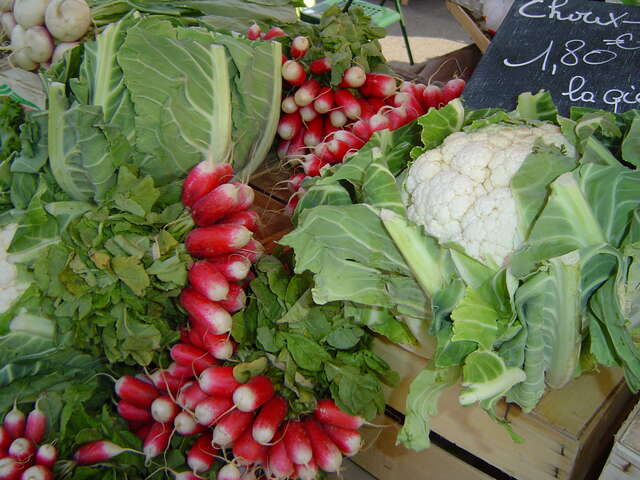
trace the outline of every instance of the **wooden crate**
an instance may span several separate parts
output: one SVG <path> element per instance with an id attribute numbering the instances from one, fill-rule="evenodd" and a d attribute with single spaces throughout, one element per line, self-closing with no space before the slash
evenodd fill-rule
<path id="1" fill-rule="evenodd" d="M 600 477 L 600 480 L 630 480 L 640 478 L 640 403 L 638 403 L 633 410 L 617 434 L 613 448 Z"/>
<path id="2" fill-rule="evenodd" d="M 417 454 L 395 444 L 397 435 L 401 427 L 398 423 L 386 416 L 381 416 L 373 422 L 385 428 L 362 428 L 364 443 L 363 451 L 351 459 L 365 470 L 379 479 L 410 480 L 418 479 L 439 480 L 452 480 L 456 479 L 473 480 L 489 480 L 491 477 L 436 445 L 432 445 L 429 449 Z"/>
<path id="3" fill-rule="evenodd" d="M 525 415 L 519 408 L 502 403 L 496 408 L 499 416 L 508 419 L 516 433 L 525 438 L 525 444 L 515 444 L 502 427 L 493 422 L 478 406 L 463 407 L 459 405 L 457 397 L 459 389 L 450 389 L 443 394 L 439 403 L 439 412 L 432 422 L 433 431 L 475 456 L 509 475 L 522 480 L 565 479 L 584 479 L 611 445 L 609 441 L 620 424 L 632 397 L 625 384 L 620 369 L 604 369 L 598 374 L 582 376 L 560 390 L 548 391 L 535 410 Z M 406 398 L 411 381 L 426 364 L 426 359 L 390 343 L 378 340 L 374 350 L 401 374 L 401 381 L 397 387 L 386 391 L 388 405 L 399 412 L 404 412 Z M 417 463 L 427 469 L 429 453 L 404 451 L 405 463 Z"/>
<path id="4" fill-rule="evenodd" d="M 489 45 L 490 41 L 489 37 L 484 33 L 470 14 L 460 5 L 449 0 L 445 1 L 446 6 L 454 17 L 471 38 L 481 51 L 483 53 L 485 53 Z"/>

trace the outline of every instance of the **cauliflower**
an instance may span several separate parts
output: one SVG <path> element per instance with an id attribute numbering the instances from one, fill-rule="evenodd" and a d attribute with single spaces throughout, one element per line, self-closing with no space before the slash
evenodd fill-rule
<path id="1" fill-rule="evenodd" d="M 555 125 L 545 124 L 540 126 L 495 124 L 469 133 L 457 132 L 448 136 L 440 146 L 424 153 L 411 165 L 405 183 L 404 201 L 407 206 L 409 218 L 416 223 L 424 226 L 429 234 L 437 238 L 441 243 L 454 242 L 462 246 L 469 255 L 489 265 L 504 265 L 509 255 L 520 243 L 516 205 L 510 186 L 511 180 L 533 148 L 535 142 L 540 137 L 546 143 L 565 148 L 569 154 L 573 156 L 574 148 Z"/>
<path id="2" fill-rule="evenodd" d="M 0 313 L 4 313 L 10 308 L 14 301 L 18 299 L 29 285 L 21 283 L 17 280 L 18 273 L 15 265 L 9 261 L 7 252 L 17 228 L 17 224 L 10 224 L 0 229 Z"/>

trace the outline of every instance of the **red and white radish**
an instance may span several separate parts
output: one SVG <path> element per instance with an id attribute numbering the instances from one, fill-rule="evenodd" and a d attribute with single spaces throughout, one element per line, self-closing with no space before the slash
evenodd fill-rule
<path id="1" fill-rule="evenodd" d="M 296 464 L 307 464 L 313 457 L 313 452 L 309 440 L 302 422 L 296 420 L 288 422 L 284 429 L 285 430 L 284 441 L 288 455 L 292 462 Z"/>
<path id="2" fill-rule="evenodd" d="M 279 37 L 284 36 L 287 34 L 279 27 L 275 26 L 266 32 L 262 38 L 262 40 L 271 40 Z"/>
<path id="3" fill-rule="evenodd" d="M 180 435 L 187 436 L 194 435 L 203 432 L 205 427 L 197 423 L 194 417 L 189 413 L 185 411 L 181 411 L 175 418 L 173 423 L 175 428 L 176 433 Z"/>
<path id="4" fill-rule="evenodd" d="M 255 263 L 265 252 L 264 246 L 258 241 L 254 239 L 252 239 L 244 245 L 239 253 L 245 256 L 251 263 Z"/>
<path id="5" fill-rule="evenodd" d="M 369 125 L 372 133 L 382 130 L 390 128 L 390 122 L 387 116 L 381 113 L 376 113 L 369 121 Z"/>
<path id="6" fill-rule="evenodd" d="M 192 288 L 185 288 L 180 295 L 180 303 L 190 315 L 193 322 L 203 330 L 216 334 L 222 334 L 227 332 L 231 329 L 232 319 L 228 312 L 217 303 L 213 302 Z M 228 297 L 230 285 L 227 281 L 227 295 Z"/>
<path id="7" fill-rule="evenodd" d="M 299 108 L 297 104 L 296 104 L 293 96 L 289 95 L 282 100 L 281 104 L 281 108 L 283 112 L 288 113 L 292 113 L 297 112 Z"/>
<path id="8" fill-rule="evenodd" d="M 303 107 L 310 104 L 315 100 L 319 93 L 320 89 L 320 85 L 317 79 L 313 79 L 306 80 L 294 94 L 294 99 L 297 105 Z"/>
<path id="9" fill-rule="evenodd" d="M 176 362 L 172 362 L 166 370 L 171 376 L 178 378 L 183 378 L 188 379 L 193 377 L 194 373 L 193 369 L 189 366 L 180 364 Z"/>
<path id="10" fill-rule="evenodd" d="M 338 407 L 332 399 L 323 399 L 319 401 L 318 400 L 316 408 L 313 413 L 314 417 L 320 422 L 336 426 L 343 428 L 356 430 L 366 423 L 361 417 L 349 415 Z"/>
<path id="11" fill-rule="evenodd" d="M 228 295 L 229 289 L 229 285 L 227 280 L 223 274 L 211 263 L 205 260 L 194 262 L 194 264 L 189 268 L 188 277 L 189 282 L 196 291 L 204 296 L 208 299 L 214 302 L 224 299 Z"/>
<path id="12" fill-rule="evenodd" d="M 337 106 L 341 107 L 344 114 L 348 119 L 355 120 L 359 119 L 361 115 L 361 105 L 353 95 L 348 90 L 344 89 L 339 89 L 334 92 L 334 101 Z"/>
<path id="13" fill-rule="evenodd" d="M 19 462 L 24 463 L 29 463 L 32 458 L 35 454 L 36 450 L 34 444 L 29 439 L 22 437 L 13 440 L 7 451 L 8 455 L 12 458 Z"/>
<path id="14" fill-rule="evenodd" d="M 313 451 L 313 456 L 319 467 L 326 472 L 337 472 L 341 466 L 342 460 L 342 454 L 335 444 L 331 441 L 327 434 L 323 431 L 318 422 L 312 418 L 306 418 L 303 423 Z"/>
<path id="15" fill-rule="evenodd" d="M 213 431 L 213 444 L 223 447 L 230 447 L 234 441 L 237 440 L 245 429 L 250 426 L 253 419 L 253 412 L 244 412 L 237 409 L 232 411 L 217 422 Z"/>
<path id="16" fill-rule="evenodd" d="M 230 397 L 237 388 L 241 385 L 235 378 L 233 372 L 234 366 L 213 366 L 203 371 L 199 378 L 199 385 L 201 389 L 209 395 L 213 395 Z"/>
<path id="17" fill-rule="evenodd" d="M 188 344 L 176 344 L 171 348 L 170 353 L 172 359 L 178 363 L 193 368 L 194 372 L 198 374 L 208 368 L 217 363 L 217 361 L 206 352 L 203 350 Z"/>
<path id="18" fill-rule="evenodd" d="M 236 211 L 241 210 L 238 187 L 232 183 L 226 183 L 217 187 L 198 200 L 192 207 L 192 216 L 197 226 L 207 226 L 216 223 L 219 219 Z"/>
<path id="19" fill-rule="evenodd" d="M 446 103 L 444 97 L 442 90 L 439 86 L 432 84 L 426 87 L 423 92 L 423 101 L 424 105 L 428 108 L 439 108 Z"/>
<path id="20" fill-rule="evenodd" d="M 204 426 L 209 427 L 213 426 L 224 414 L 230 411 L 234 406 L 230 396 L 212 396 L 201 401 L 195 408 L 195 416 L 198 423 Z"/>
<path id="21" fill-rule="evenodd" d="M 295 470 L 295 475 L 301 480 L 313 480 L 317 478 L 318 474 L 318 467 L 315 461 L 313 459 L 305 465 L 294 464 Z"/>
<path id="22" fill-rule="evenodd" d="M 290 50 L 291 56 L 295 59 L 299 59 L 303 57 L 307 52 L 310 46 L 310 43 L 308 38 L 304 36 L 297 36 L 292 40 Z"/>
<path id="23" fill-rule="evenodd" d="M 260 444 L 253 439 L 251 428 L 247 428 L 238 439 L 234 442 L 233 449 L 233 455 L 238 462 L 248 465 L 257 464 L 265 457 L 268 447 Z"/>
<path id="24" fill-rule="evenodd" d="M 230 182 L 238 188 L 238 195 L 239 199 L 238 206 L 238 211 L 248 209 L 252 205 L 255 198 L 255 193 L 252 187 L 245 183 L 237 182 Z"/>
<path id="25" fill-rule="evenodd" d="M 245 279 L 251 267 L 251 262 L 245 255 L 232 253 L 224 256 L 211 258 L 210 260 L 217 270 L 225 276 L 228 281 L 239 281 Z"/>
<path id="26" fill-rule="evenodd" d="M 10 457 L 0 458 L 0 480 L 19 480 L 21 474 L 24 468 L 24 466 L 19 462 Z"/>
<path id="27" fill-rule="evenodd" d="M 183 183 L 182 188 L 182 202 L 185 206 L 190 208 L 201 198 L 219 186 L 225 183 L 231 179 L 233 175 L 233 169 L 231 165 L 227 163 L 216 163 L 206 160 L 201 162 L 191 169 Z"/>
<path id="28" fill-rule="evenodd" d="M 342 130 L 335 133 L 333 137 L 335 139 L 343 142 L 347 144 L 350 149 L 358 149 L 363 146 L 365 142 L 353 133 L 346 130 Z"/>
<path id="29" fill-rule="evenodd" d="M 232 214 L 221 219 L 220 222 L 226 224 L 242 225 L 249 230 L 255 233 L 259 229 L 260 225 L 260 215 L 254 210 L 250 210 L 246 209 Z"/>
<path id="30" fill-rule="evenodd" d="M 209 471 L 215 462 L 215 458 L 218 453 L 218 449 L 214 448 L 211 444 L 212 440 L 211 432 L 207 432 L 202 434 L 196 441 L 187 453 L 187 463 L 193 472 L 198 473 Z"/>
<path id="31" fill-rule="evenodd" d="M 271 443 L 280 425 L 286 416 L 288 411 L 288 403 L 284 398 L 276 395 L 264 405 L 262 407 L 257 415 L 252 427 L 252 433 L 254 440 L 263 445 Z"/>
<path id="32" fill-rule="evenodd" d="M 150 377 L 154 386 L 159 390 L 167 393 L 176 394 L 188 380 L 184 377 L 175 377 L 169 374 L 167 370 L 160 369 L 151 374 Z M 188 367 L 193 369 L 190 363 Z"/>
<path id="33" fill-rule="evenodd" d="M 300 86 L 305 82 L 306 78 L 306 73 L 302 65 L 298 62 L 294 60 L 287 60 L 282 66 L 282 77 L 288 82 L 292 85 L 296 86 Z"/>
<path id="34" fill-rule="evenodd" d="M 339 86 L 342 88 L 358 88 L 364 85 L 367 78 L 366 73 L 363 68 L 357 65 L 355 65 L 346 69 L 343 73 L 343 77 L 341 82 Z"/>
<path id="35" fill-rule="evenodd" d="M 338 110 L 333 110 L 329 113 L 329 117 L 331 125 L 337 128 L 343 127 L 347 122 L 347 118 L 341 109 L 336 109 Z"/>
<path id="36" fill-rule="evenodd" d="M 51 470 L 45 466 L 41 465 L 35 465 L 26 469 L 20 476 L 20 480 L 54 480 L 54 476 Z"/>
<path id="37" fill-rule="evenodd" d="M 219 360 L 226 360 L 230 359 L 235 351 L 235 342 L 231 339 L 229 334 L 215 335 L 209 332 L 203 332 L 203 344 L 205 348 L 211 356 Z"/>
<path id="38" fill-rule="evenodd" d="M 117 410 L 119 415 L 124 419 L 139 422 L 147 422 L 153 420 L 150 411 L 146 408 L 142 408 L 132 404 L 121 399 L 117 404 Z"/>
<path id="39" fill-rule="evenodd" d="M 331 66 L 329 58 L 325 57 L 323 58 L 317 59 L 311 62 L 310 66 L 310 70 L 312 74 L 319 75 L 331 71 Z"/>
<path id="40" fill-rule="evenodd" d="M 236 466 L 232 463 L 228 463 L 219 470 L 217 475 L 216 480 L 241 480 L 241 476 L 240 472 Z"/>
<path id="41" fill-rule="evenodd" d="M 307 127 L 303 138 L 306 146 L 312 147 L 318 145 L 323 140 L 324 136 L 324 120 L 322 116 L 318 116 L 311 121 L 307 123 Z"/>
<path id="42" fill-rule="evenodd" d="M 385 74 L 369 73 L 366 76 L 366 80 L 359 90 L 364 97 L 376 97 L 385 98 L 394 94 L 397 88 L 395 79 L 391 76 Z"/>
<path id="43" fill-rule="evenodd" d="M 311 104 L 300 108 L 299 111 L 302 120 L 305 124 L 310 122 L 319 117 L 318 112 L 314 109 L 313 104 Z"/>
<path id="44" fill-rule="evenodd" d="M 296 192 L 301 186 L 306 176 L 304 173 L 296 173 L 291 176 L 287 181 L 289 190 L 293 192 Z M 325 144 L 320 144 L 323 145 L 327 145 Z"/>
<path id="45" fill-rule="evenodd" d="M 320 91 L 317 98 L 313 101 L 313 107 L 314 111 L 320 114 L 326 114 L 332 109 L 334 104 L 333 91 L 330 87 L 323 87 Z"/>
<path id="46" fill-rule="evenodd" d="M 3 425 L 4 429 L 8 435 L 11 439 L 15 439 L 20 437 L 24 434 L 24 430 L 26 422 L 26 419 L 24 413 L 18 409 L 15 403 L 12 410 L 8 412 L 5 416 L 3 421 Z"/>
<path id="47" fill-rule="evenodd" d="M 283 161 L 287 158 L 290 145 L 290 141 L 281 140 L 278 144 L 276 151 L 277 156 L 279 160 Z"/>
<path id="48" fill-rule="evenodd" d="M 455 78 L 450 80 L 446 83 L 442 89 L 443 96 L 445 104 L 456 98 L 460 97 L 467 83 L 461 78 Z"/>
<path id="49" fill-rule="evenodd" d="M 83 0 L 50 0 L 45 12 L 45 24 L 48 30 L 57 40 L 65 42 L 70 42 L 78 40 L 85 35 L 91 24 L 91 13 L 88 4 Z"/>
<path id="50" fill-rule="evenodd" d="M 326 165 L 316 154 L 310 154 L 305 156 L 303 160 L 299 163 L 302 167 L 305 174 L 312 177 L 316 176 L 320 176 L 320 170 Z"/>
<path id="51" fill-rule="evenodd" d="M 180 411 L 179 407 L 172 398 L 163 395 L 154 400 L 150 408 L 150 412 L 152 417 L 156 422 L 164 424 L 168 423 L 172 423 Z"/>
<path id="52" fill-rule="evenodd" d="M 261 29 L 259 25 L 255 23 L 254 23 L 248 28 L 247 33 L 247 38 L 252 41 L 260 39 L 262 33 Z"/>
<path id="53" fill-rule="evenodd" d="M 24 433 L 24 437 L 28 439 L 36 445 L 40 443 L 44 437 L 47 427 L 47 419 L 43 411 L 38 408 L 38 404 L 37 401 L 34 408 L 28 415 L 26 421 Z"/>
<path id="54" fill-rule="evenodd" d="M 327 143 L 327 147 L 332 156 L 331 163 L 337 163 L 342 162 L 346 153 L 351 149 L 348 144 L 339 140 L 334 139 Z"/>
<path id="55" fill-rule="evenodd" d="M 58 458 L 58 450 L 54 445 L 50 444 L 43 444 L 38 447 L 36 452 L 35 459 L 35 463 L 39 465 L 43 465 L 49 468 L 53 468 L 53 464 L 54 465 Z"/>
<path id="56" fill-rule="evenodd" d="M 322 423 L 322 427 L 332 441 L 344 455 L 349 457 L 358 453 L 362 445 L 362 438 L 359 432 L 356 430 L 338 427 L 327 423 Z"/>
<path id="57" fill-rule="evenodd" d="M 268 377 L 261 375 L 253 376 L 248 382 L 239 386 L 233 393 L 233 399 L 234 403 L 239 410 L 246 412 L 254 411 L 272 398 L 275 391 L 272 381 Z"/>
<path id="58" fill-rule="evenodd" d="M 283 441 L 279 441 L 269 449 L 268 456 L 268 471 L 271 476 L 280 479 L 288 478 L 294 474 L 294 467 L 293 463 L 289 457 L 284 443 Z"/>
<path id="59" fill-rule="evenodd" d="M 149 432 L 143 443 L 143 452 L 147 460 L 155 457 L 165 452 L 168 447 L 171 436 L 171 429 L 167 424 L 157 423 L 153 423 Z"/>
<path id="60" fill-rule="evenodd" d="M 363 120 L 359 120 L 351 126 L 351 131 L 358 137 L 364 141 L 367 142 L 373 133 L 368 121 Z"/>
<path id="61" fill-rule="evenodd" d="M 197 382 L 192 382 L 183 386 L 183 387 L 178 394 L 176 402 L 179 406 L 183 408 L 191 411 L 204 399 L 208 398 L 208 394 L 202 391 L 199 386 Z"/>
<path id="62" fill-rule="evenodd" d="M 101 440 L 87 443 L 78 448 L 72 457 L 80 466 L 91 465 L 109 460 L 125 452 L 129 452 L 140 453 L 133 450 L 121 447 L 109 441 Z"/>
<path id="63" fill-rule="evenodd" d="M 277 130 L 278 134 L 282 139 L 287 140 L 291 140 L 301 131 L 302 127 L 302 121 L 300 113 L 297 111 L 292 113 L 286 114 L 280 118 Z"/>
<path id="64" fill-rule="evenodd" d="M 193 256 L 206 258 L 229 253 L 244 247 L 252 237 L 252 232 L 241 225 L 218 224 L 213 226 L 196 228 L 190 232 L 186 238 L 185 243 L 187 249 Z"/>

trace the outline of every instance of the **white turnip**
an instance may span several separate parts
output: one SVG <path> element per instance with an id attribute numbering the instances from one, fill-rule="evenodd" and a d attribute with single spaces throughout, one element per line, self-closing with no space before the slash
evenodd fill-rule
<path id="1" fill-rule="evenodd" d="M 66 42 L 76 41 L 85 35 L 91 23 L 90 6 L 83 0 L 51 0 L 45 12 L 45 24 L 51 34 L 58 40 Z"/>
<path id="2" fill-rule="evenodd" d="M 45 14 L 49 0 L 15 0 L 13 6 L 13 14 L 17 23 L 26 29 L 33 26 L 44 24 Z"/>
<path id="3" fill-rule="evenodd" d="M 79 45 L 79 42 L 63 42 L 56 45 L 51 58 L 51 63 L 53 64 L 57 63 L 61 59 L 62 59 L 65 53 Z"/>
<path id="4" fill-rule="evenodd" d="M 28 56 L 35 62 L 44 62 L 49 60 L 53 53 L 54 48 L 53 39 L 45 27 L 41 26 L 34 26 L 26 30 L 24 38 L 25 43 L 24 47 Z"/>
<path id="5" fill-rule="evenodd" d="M 16 22 L 14 17 L 11 12 L 3 12 L 0 17 L 0 21 L 3 30 L 7 37 L 11 37 L 12 30 L 16 26 Z"/>

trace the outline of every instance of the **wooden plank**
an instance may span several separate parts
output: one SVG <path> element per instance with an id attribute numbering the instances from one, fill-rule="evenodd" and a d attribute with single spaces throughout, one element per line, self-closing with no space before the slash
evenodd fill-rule
<path id="1" fill-rule="evenodd" d="M 449 0 L 447 0 L 445 3 L 450 12 L 462 27 L 469 35 L 481 51 L 484 54 L 489 46 L 490 40 L 477 24 L 469 13 L 461 6 Z"/>
<path id="2" fill-rule="evenodd" d="M 472 466 L 435 445 L 431 446 L 428 450 L 421 452 L 410 451 L 394 444 L 401 426 L 387 416 L 381 416 L 373 422 L 386 427 L 381 429 L 369 428 L 361 429 L 365 446 L 361 452 L 351 459 L 357 464 L 379 479 L 398 479 L 410 480 L 423 478 L 431 480 L 450 480 L 454 479 L 475 480 L 489 480 L 490 477 Z"/>
<path id="3" fill-rule="evenodd" d="M 607 447 L 603 440 L 593 441 L 599 435 L 605 434 L 620 423 L 620 412 L 631 397 L 619 369 L 603 369 L 598 375 L 583 375 L 562 389 L 548 392 L 534 411 L 529 414 L 523 413 L 518 407 L 500 403 L 496 409 L 498 416 L 509 419 L 515 432 L 526 439 L 524 444 L 515 444 L 503 428 L 491 420 L 485 412 L 477 406 L 461 407 L 458 401 L 459 388 L 450 389 L 443 394 L 439 403 L 439 413 L 432 421 L 432 429 L 443 437 L 508 474 L 520 479 L 531 479 L 584 478 L 579 476 L 596 462 L 598 453 Z M 401 381 L 395 389 L 386 389 L 387 403 L 399 412 L 404 412 L 408 387 L 415 376 L 426 364 L 426 360 L 395 345 L 379 340 L 375 343 L 374 350 L 401 374 Z M 580 468 L 575 467 L 581 461 Z"/>
<path id="4" fill-rule="evenodd" d="M 616 436 L 616 441 L 600 477 L 600 480 L 628 480 L 640 478 L 640 403 L 638 403 L 633 410 Z"/>

